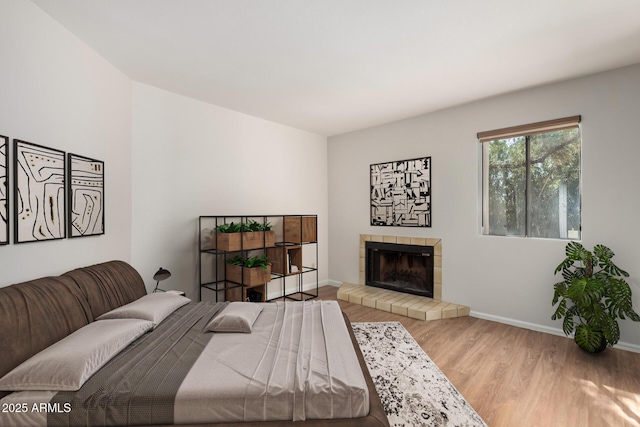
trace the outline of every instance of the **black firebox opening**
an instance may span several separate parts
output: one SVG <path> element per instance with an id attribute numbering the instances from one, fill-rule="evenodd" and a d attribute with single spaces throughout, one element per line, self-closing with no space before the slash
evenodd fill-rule
<path id="1" fill-rule="evenodd" d="M 365 245 L 366 255 L 365 261 L 366 277 L 366 285 L 379 287 L 429 297 L 433 297 L 434 288 L 433 283 L 434 251 L 432 246 L 424 246 L 374 242 L 366 241 Z"/>

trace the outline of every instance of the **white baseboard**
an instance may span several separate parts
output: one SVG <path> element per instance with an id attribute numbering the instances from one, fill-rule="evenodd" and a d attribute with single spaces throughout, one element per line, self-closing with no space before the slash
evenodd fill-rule
<path id="1" fill-rule="evenodd" d="M 320 286 L 324 286 L 327 285 L 337 287 L 339 287 L 344 283 L 340 281 L 330 280 L 326 280 L 321 282 L 320 281 Z"/>
<path id="2" fill-rule="evenodd" d="M 537 324 L 517 320 L 474 311 L 471 311 L 469 316 L 478 318 L 497 322 L 523 328 L 555 335 L 560 336 L 566 336 L 561 328 L 555 328 Z M 640 345 L 624 342 L 619 342 L 613 347 L 615 348 L 633 352 L 640 353 Z"/>

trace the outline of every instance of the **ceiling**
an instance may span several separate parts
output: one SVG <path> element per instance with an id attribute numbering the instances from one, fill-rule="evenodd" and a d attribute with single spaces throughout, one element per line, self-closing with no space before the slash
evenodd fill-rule
<path id="1" fill-rule="evenodd" d="M 633 64 L 640 63 L 640 0 L 353 0 L 31 0 L 133 80 L 250 115 L 327 136 L 344 133 L 430 112 L 499 94 Z"/>

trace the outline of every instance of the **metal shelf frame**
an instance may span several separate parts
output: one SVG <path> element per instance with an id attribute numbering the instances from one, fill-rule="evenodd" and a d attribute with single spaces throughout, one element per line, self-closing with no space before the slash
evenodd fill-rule
<path id="1" fill-rule="evenodd" d="M 271 280 L 264 285 L 264 301 L 285 300 L 302 301 L 317 298 L 319 285 L 317 227 L 317 214 L 283 214 L 281 215 L 203 215 L 198 218 L 198 237 L 199 253 L 198 260 L 199 282 L 199 301 L 202 301 L 203 289 L 213 292 L 215 302 L 226 301 L 228 290 L 242 288 L 252 288 L 241 283 L 233 282 L 225 278 L 225 265 L 229 256 L 239 255 L 244 258 L 251 253 L 266 253 L 268 248 L 277 248 L 292 245 L 304 247 L 314 246 L 315 252 L 315 262 L 313 266 L 300 265 L 300 272 L 287 274 L 271 273 Z M 240 250 L 226 251 L 205 246 L 205 242 L 213 236 L 216 240 L 215 248 L 220 247 L 217 243 L 218 234 L 209 235 L 220 225 L 234 223 L 247 224 L 251 219 L 264 224 L 271 224 L 277 227 L 281 226 L 281 241 L 277 236 L 274 246 L 267 246 L 266 235 L 262 246 L 258 248 L 244 249 L 242 238 Z M 298 218 L 300 229 L 297 235 L 301 241 L 293 243 L 287 240 L 285 222 L 287 218 L 292 219 Z M 313 241 L 303 242 L 303 223 L 311 217 L 314 225 Z M 304 276 L 315 273 L 315 289 L 305 290 Z M 296 281 L 295 290 L 287 290 L 287 277 L 294 277 Z M 280 289 L 276 297 L 268 299 L 269 289 L 273 290 L 279 283 Z M 212 262 L 210 276 L 203 272 L 206 262 Z M 241 277 L 244 283 L 244 270 Z"/>

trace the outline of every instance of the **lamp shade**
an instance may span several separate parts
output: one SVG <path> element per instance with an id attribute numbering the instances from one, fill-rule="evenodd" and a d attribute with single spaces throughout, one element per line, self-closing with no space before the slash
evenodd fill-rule
<path id="1" fill-rule="evenodd" d="M 168 270 L 164 269 L 162 268 L 163 267 L 159 268 L 157 272 L 154 274 L 153 279 L 157 281 L 161 281 L 166 279 L 171 276 L 171 274 Z"/>

